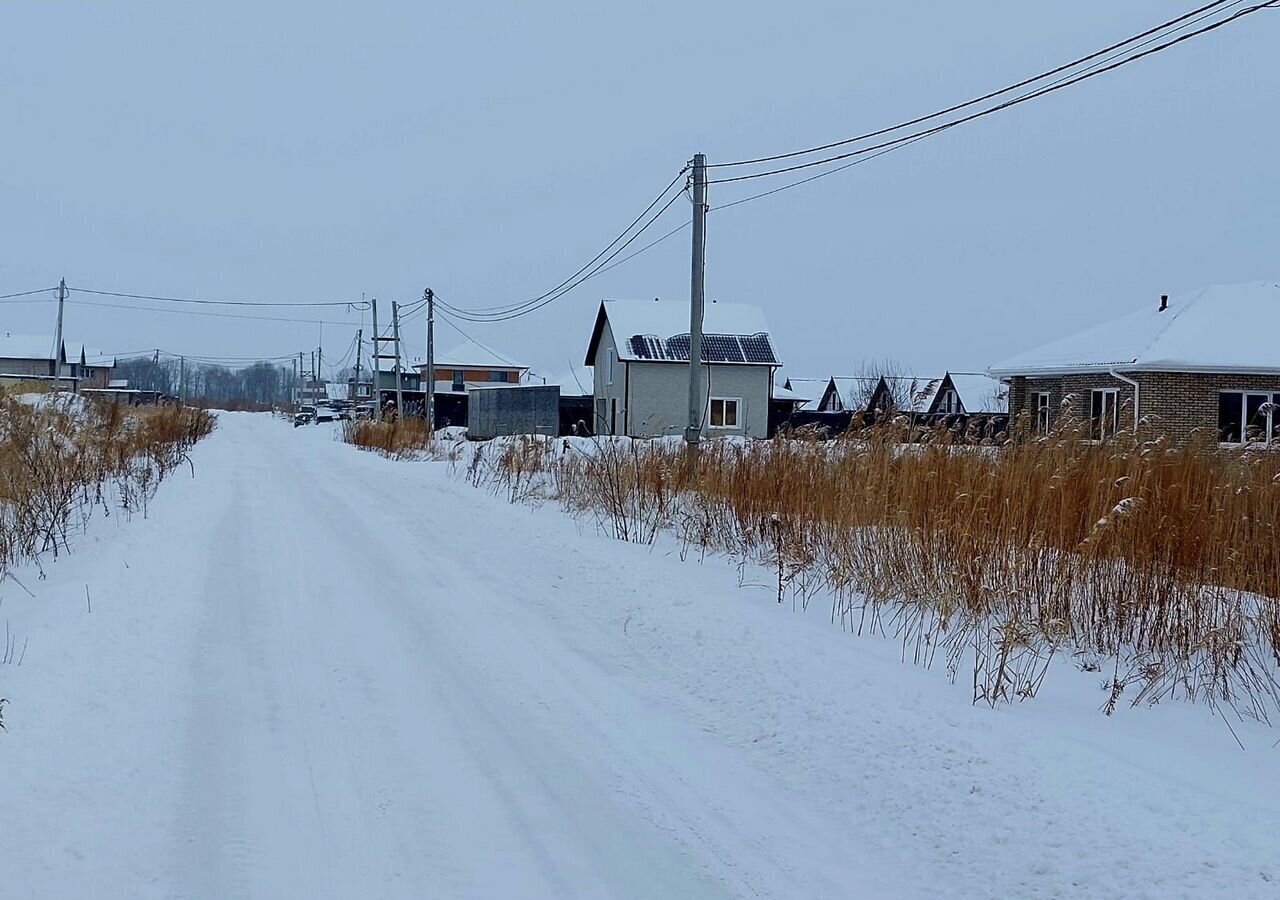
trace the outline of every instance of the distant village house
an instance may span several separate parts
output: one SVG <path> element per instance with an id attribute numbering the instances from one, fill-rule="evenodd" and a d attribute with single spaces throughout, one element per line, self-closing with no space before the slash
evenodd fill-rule
<path id="1" fill-rule="evenodd" d="M 594 367 L 595 428 L 598 433 L 642 437 L 683 434 L 688 422 L 690 339 L 688 303 L 630 300 L 604 300 L 599 307 L 584 362 Z M 767 437 L 773 376 L 779 365 L 762 311 L 755 305 L 714 302 L 706 304 L 702 340 L 702 434 L 709 436 L 744 436 L 762 438 Z"/>
<path id="2" fill-rule="evenodd" d="M 1264 282 L 1206 288 L 1173 297 L 1165 295 L 1142 310 L 1017 355 L 988 370 L 1009 384 L 1010 413 L 1025 415 L 1035 429 L 1044 433 L 1064 418 L 1089 422 L 1093 438 L 1105 438 L 1124 430 L 1152 429 L 1185 443 L 1198 435 L 1228 445 L 1280 440 L 1280 284 Z"/>

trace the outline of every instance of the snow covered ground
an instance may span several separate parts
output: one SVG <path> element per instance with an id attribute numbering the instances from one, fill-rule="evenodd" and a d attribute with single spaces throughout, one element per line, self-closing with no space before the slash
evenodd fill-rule
<path id="1" fill-rule="evenodd" d="M 41 582 L 30 568 L 0 587 L 0 612 L 26 658 L 0 668 L 7 732 L 0 733 L 0 897 L 441 898 L 1280 897 L 1280 730 L 1236 723 L 1244 751 L 1206 708 L 1176 704 L 1102 716 L 1098 673 L 1055 672 L 1037 700 L 993 710 L 971 706 L 966 688 L 900 661 L 894 643 L 844 634 L 821 613 L 776 605 L 766 573 L 744 588 L 730 562 L 682 563 L 673 552 L 613 542 L 555 509 L 514 506 L 450 478 L 445 464 L 391 462 L 337 443 L 327 426 L 296 429 L 263 415 L 223 414 L 218 432 L 194 449 L 195 479 L 180 471 L 163 485 L 146 519 L 100 518 Z"/>

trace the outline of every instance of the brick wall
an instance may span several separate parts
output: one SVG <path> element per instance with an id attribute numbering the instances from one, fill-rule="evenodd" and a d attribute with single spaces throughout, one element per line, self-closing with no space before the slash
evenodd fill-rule
<path id="1" fill-rule="evenodd" d="M 1167 434 L 1179 442 L 1187 442 L 1202 429 L 1207 439 L 1217 441 L 1218 399 L 1220 391 L 1280 391 L 1280 376 L 1150 372 L 1124 373 L 1140 384 L 1140 415 L 1152 432 Z M 1119 396 L 1121 428 L 1131 428 L 1133 423 L 1133 387 L 1104 373 L 1036 378 L 1015 377 L 1010 382 L 1010 412 L 1013 417 L 1025 412 L 1034 425 L 1037 391 L 1049 391 L 1051 423 L 1057 424 L 1067 414 L 1077 419 L 1087 419 L 1090 414 L 1091 391 L 1096 388 L 1116 388 Z"/>
<path id="2" fill-rule="evenodd" d="M 1142 416 L 1151 418 L 1153 426 L 1181 441 L 1189 440 L 1196 429 L 1206 429 L 1209 439 L 1217 441 L 1219 393 L 1223 391 L 1280 391 L 1280 376 L 1147 372 L 1137 376 L 1142 386 Z"/>

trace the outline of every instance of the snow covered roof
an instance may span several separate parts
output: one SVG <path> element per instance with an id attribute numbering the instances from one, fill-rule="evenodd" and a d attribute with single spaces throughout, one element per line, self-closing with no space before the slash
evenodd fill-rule
<path id="1" fill-rule="evenodd" d="M 53 361 L 54 336 L 50 335 L 22 335 L 6 333 L 0 337 L 0 358 Z M 99 349 L 86 347 L 83 343 L 70 342 L 64 339 L 63 344 L 65 361 L 69 364 L 79 364 L 83 355 L 86 364 L 101 367 L 114 367 L 116 358 Z"/>
<path id="2" fill-rule="evenodd" d="M 831 381 L 834 385 L 837 401 L 841 410 L 860 410 L 864 408 L 879 382 L 879 377 L 859 376 L 833 376 Z"/>
<path id="3" fill-rule="evenodd" d="M 930 407 L 943 381 L 943 377 L 901 375 L 899 376 L 886 376 L 884 380 L 890 390 L 907 398 L 906 408 L 902 411 L 926 412 Z"/>
<path id="4" fill-rule="evenodd" d="M 1006 411 L 1007 390 L 1001 382 L 984 373 L 972 373 L 950 372 L 949 376 L 957 393 L 963 410 L 967 413 L 993 413 Z"/>
<path id="5" fill-rule="evenodd" d="M 801 410 L 817 410 L 830 382 L 830 378 L 796 378 L 788 377 L 782 382 L 784 388 L 804 399 Z M 775 397 L 779 395 L 775 389 Z"/>
<path id="6" fill-rule="evenodd" d="M 449 368 L 510 369 L 526 370 L 528 366 L 476 341 L 469 340 L 464 343 L 443 354 L 438 354 L 435 361 L 436 368 L 444 367 Z M 425 371 L 426 363 L 417 363 L 414 367 Z"/>
<path id="7" fill-rule="evenodd" d="M 786 400 L 795 402 L 806 403 L 810 402 L 808 398 L 795 391 L 779 385 L 775 384 L 772 389 L 772 398 L 776 400 Z"/>
<path id="8" fill-rule="evenodd" d="M 689 357 L 689 305 L 675 301 L 607 300 L 601 302 L 585 361 L 591 365 L 606 320 L 611 330 L 619 359 L 630 361 L 687 361 Z M 738 364 L 780 366 L 768 333 L 768 327 L 761 308 L 749 304 L 712 302 L 706 304 L 703 323 L 702 355 L 706 361 Z"/>
<path id="9" fill-rule="evenodd" d="M 562 395 L 569 396 L 578 396 L 594 394 L 594 375 L 592 366 L 581 366 L 569 370 L 546 380 L 547 385 L 560 385 Z"/>
<path id="10" fill-rule="evenodd" d="M 50 335 L 22 335 L 5 333 L 0 339 L 0 358 L 11 359 L 38 360 L 53 360 L 54 337 Z"/>
<path id="11" fill-rule="evenodd" d="M 1270 281 L 1212 286 L 1170 297 L 1168 310 L 1160 311 L 1157 303 L 1149 303 L 1143 309 L 1029 350 L 1003 361 L 987 370 L 994 376 L 1005 377 L 1030 374 L 1059 374 L 1117 368 L 1131 370 L 1280 373 L 1280 285 Z"/>

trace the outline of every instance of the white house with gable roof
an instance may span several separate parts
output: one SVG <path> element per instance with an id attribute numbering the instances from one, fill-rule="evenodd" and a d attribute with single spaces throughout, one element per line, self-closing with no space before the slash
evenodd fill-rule
<path id="1" fill-rule="evenodd" d="M 689 304 L 674 301 L 604 300 L 599 308 L 584 363 L 593 366 L 597 433 L 645 437 L 682 434 L 687 424 L 689 403 Z M 702 340 L 702 432 L 706 437 L 731 435 L 766 438 L 774 372 L 781 364 L 775 353 L 763 313 L 758 307 L 746 304 L 713 302 L 706 304 Z"/>

